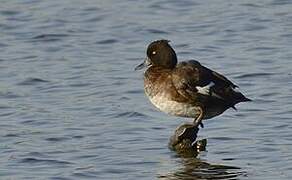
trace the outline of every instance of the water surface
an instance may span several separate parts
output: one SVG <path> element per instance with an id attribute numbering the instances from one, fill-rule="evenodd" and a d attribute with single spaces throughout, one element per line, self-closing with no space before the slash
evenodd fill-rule
<path id="1" fill-rule="evenodd" d="M 65 0 L 61 1 L 11 0 L 2 0 L 0 8 L 0 145 L 0 179 L 197 179 L 292 179 L 292 128 L 291 123 L 292 103 L 292 30 L 292 2 L 283 0 L 229 1 L 193 1 L 189 0 L 177 1 L 113 1 Z M 240 86 L 241 90 L 254 101 L 250 103 L 239 104 L 238 111 L 228 110 L 222 115 L 205 122 L 205 128 L 199 132 L 200 137 L 208 139 L 207 152 L 202 153 L 196 158 L 182 158 L 167 148 L 168 139 L 179 124 L 190 120 L 169 116 L 157 111 L 145 97 L 143 91 L 142 72 L 133 71 L 134 67 L 144 59 L 147 43 L 160 38 L 169 39 L 177 52 L 180 60 L 195 58 L 205 65 L 225 75 Z"/>

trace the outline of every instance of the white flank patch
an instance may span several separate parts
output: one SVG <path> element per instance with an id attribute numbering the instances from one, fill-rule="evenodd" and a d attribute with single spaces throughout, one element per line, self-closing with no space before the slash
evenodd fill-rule
<path id="1" fill-rule="evenodd" d="M 215 83 L 211 81 L 208 85 L 204 86 L 205 87 L 196 86 L 196 88 L 198 91 L 198 93 L 205 95 L 210 95 L 210 88 L 215 85 Z"/>
<path id="2" fill-rule="evenodd" d="M 210 92 L 210 88 L 214 86 L 215 84 L 215 83 L 211 81 L 208 85 L 204 86 L 205 87 L 196 86 L 196 88 L 198 91 L 198 93 L 209 96 L 211 96 L 221 99 L 225 99 L 223 98 L 217 94 L 213 92 Z"/>

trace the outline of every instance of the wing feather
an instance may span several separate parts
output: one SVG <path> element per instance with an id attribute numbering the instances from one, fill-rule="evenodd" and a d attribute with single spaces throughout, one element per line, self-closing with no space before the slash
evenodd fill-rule
<path id="1" fill-rule="evenodd" d="M 192 61 L 183 62 L 178 64 L 172 76 L 173 82 L 176 88 L 180 94 L 187 98 L 191 98 L 195 99 L 199 96 L 207 96 L 217 98 L 228 101 L 230 93 L 237 86 L 225 77 L 222 75 L 203 66 L 197 61 L 191 60 Z"/>

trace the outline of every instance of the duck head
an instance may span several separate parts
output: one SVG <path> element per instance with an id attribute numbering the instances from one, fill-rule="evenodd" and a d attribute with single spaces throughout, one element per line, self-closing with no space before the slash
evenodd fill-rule
<path id="1" fill-rule="evenodd" d="M 147 49 L 147 56 L 142 64 L 138 65 L 135 69 L 135 70 L 139 70 L 145 67 L 154 66 L 155 66 L 168 69 L 172 69 L 176 66 L 177 62 L 177 57 L 175 52 L 171 46 L 169 44 L 170 41 L 166 40 L 158 40 L 149 44 L 148 48 Z"/>

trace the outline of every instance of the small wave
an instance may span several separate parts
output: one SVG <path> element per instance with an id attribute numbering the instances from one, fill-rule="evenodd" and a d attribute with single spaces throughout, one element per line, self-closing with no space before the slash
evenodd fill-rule
<path id="1" fill-rule="evenodd" d="M 277 5 L 277 6 L 280 5 L 287 5 L 291 4 L 291 1 L 289 0 L 275 0 L 273 1 L 269 4 L 274 6 Z"/>
<path id="2" fill-rule="evenodd" d="M 42 35 L 38 35 L 31 38 L 35 41 L 47 41 L 45 42 L 52 41 L 56 41 L 60 40 L 65 37 L 70 36 L 67 34 L 40 34 Z"/>
<path id="3" fill-rule="evenodd" d="M 20 160 L 20 163 L 25 163 L 36 164 L 40 163 L 51 164 L 66 165 L 73 164 L 73 163 L 66 161 L 59 160 L 49 159 L 42 159 L 38 158 L 28 157 L 29 158 L 24 158 Z"/>
<path id="4" fill-rule="evenodd" d="M 279 94 L 275 92 L 265 92 L 261 94 L 260 97 L 274 97 Z"/>
<path id="5" fill-rule="evenodd" d="M 234 158 L 224 158 L 221 160 L 226 161 L 232 161 L 236 159 Z M 236 167 L 235 167 L 234 169 L 241 169 Z"/>
<path id="6" fill-rule="evenodd" d="M 152 127 L 151 129 L 158 130 L 162 130 L 167 128 L 164 127 Z"/>
<path id="7" fill-rule="evenodd" d="M 1 113 L 0 116 L 1 117 L 9 116 L 15 114 L 15 112 L 8 112 L 6 113 Z M 0 109 L 1 109 L 1 108 L 0 107 Z"/>
<path id="8" fill-rule="evenodd" d="M 58 177 L 54 176 L 49 179 L 58 180 L 70 180 L 70 178 L 62 177 Z"/>
<path id="9" fill-rule="evenodd" d="M 147 116 L 143 114 L 138 112 L 122 112 L 124 113 L 120 113 L 115 116 L 118 117 L 142 117 L 140 118 L 145 117 Z"/>
<path id="10" fill-rule="evenodd" d="M 248 74 L 244 74 L 236 76 L 236 78 L 242 79 L 240 78 L 244 79 L 242 78 L 258 77 L 270 76 L 276 74 L 274 73 L 246 73 Z"/>
<path id="11" fill-rule="evenodd" d="M 113 44 L 118 42 L 118 40 L 114 39 L 105 39 L 107 40 L 102 40 L 97 42 L 97 44 Z"/>
<path id="12" fill-rule="evenodd" d="M 103 20 L 108 16 L 102 15 L 101 16 L 90 18 L 85 21 L 89 22 L 98 22 Z"/>
<path id="13" fill-rule="evenodd" d="M 131 94 L 142 94 L 145 92 L 141 89 L 136 89 L 138 90 L 130 90 L 126 91 L 126 93 Z"/>
<path id="14" fill-rule="evenodd" d="M 18 94 L 17 93 L 8 91 L 9 92 L 0 92 L 0 96 L 4 98 L 14 99 L 15 98 L 24 97 L 24 95 Z"/>
<path id="15" fill-rule="evenodd" d="M 263 7 L 257 4 L 249 3 L 244 3 L 242 4 L 241 5 L 241 6 L 252 7 L 256 8 Z"/>
<path id="16" fill-rule="evenodd" d="M 81 135 L 74 135 L 76 136 L 72 136 L 72 138 L 77 139 L 81 139 L 85 137 Z"/>
<path id="17" fill-rule="evenodd" d="M 20 135 L 18 134 L 10 133 L 3 136 L 4 137 L 20 137 Z"/>
<path id="18" fill-rule="evenodd" d="M 50 81 L 48 81 L 43 79 L 37 78 L 28 78 L 23 81 L 17 84 L 20 85 L 35 85 L 41 83 L 46 83 Z"/>
<path id="19" fill-rule="evenodd" d="M 73 173 L 73 175 L 79 178 L 97 178 L 97 176 L 95 175 L 89 174 L 89 172 L 83 172 L 85 173 L 81 172 L 77 172 Z"/>
<path id="20" fill-rule="evenodd" d="M 45 140 L 53 142 L 56 142 L 68 140 L 70 138 L 62 137 L 49 137 L 51 138 L 46 138 Z"/>
<path id="21" fill-rule="evenodd" d="M 262 51 L 270 51 L 277 50 L 277 48 L 271 47 L 263 46 L 261 47 L 256 47 L 247 49 L 246 51 L 257 51 L 255 52 Z"/>
<path id="22" fill-rule="evenodd" d="M 48 157 L 42 153 L 38 152 L 30 152 L 26 154 L 29 156 L 33 156 L 44 157 Z"/>
<path id="23" fill-rule="evenodd" d="M 168 34 L 168 32 L 160 30 L 154 29 L 147 29 L 147 31 L 153 34 Z"/>
<path id="24" fill-rule="evenodd" d="M 215 137 L 209 138 L 209 139 L 221 141 L 225 141 L 240 140 L 247 140 L 247 138 L 229 137 L 217 136 L 219 137 Z"/>
<path id="25" fill-rule="evenodd" d="M 16 15 L 20 13 L 20 11 L 8 10 L 2 10 L 1 12 L 0 10 L 0 14 L 5 15 L 11 16 Z"/>
<path id="26" fill-rule="evenodd" d="M 268 28 L 266 26 L 254 25 L 248 25 L 250 26 L 245 26 L 247 27 L 242 30 L 245 31 L 258 31 L 263 30 Z"/>
<path id="27" fill-rule="evenodd" d="M 3 42 L 1 42 L 0 45 L 1 48 L 8 47 L 9 45 Z"/>

